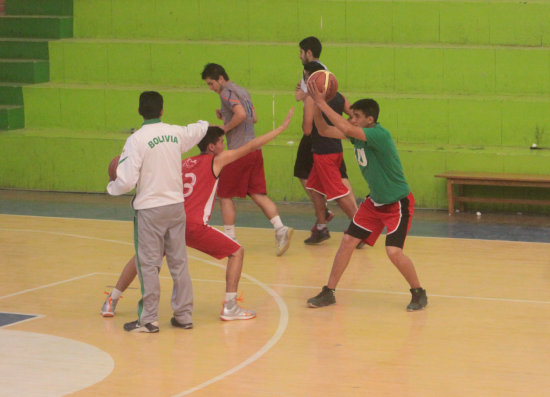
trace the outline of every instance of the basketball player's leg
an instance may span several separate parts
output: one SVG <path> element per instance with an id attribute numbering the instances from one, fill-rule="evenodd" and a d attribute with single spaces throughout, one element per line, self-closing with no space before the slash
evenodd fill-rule
<path id="1" fill-rule="evenodd" d="M 222 218 L 224 226 L 224 230 L 227 235 L 233 239 L 236 239 L 235 229 L 236 215 L 236 211 L 233 199 L 224 197 L 225 198 L 219 197 L 220 206 L 221 210 Z"/>
<path id="2" fill-rule="evenodd" d="M 414 211 L 414 197 L 411 192 L 407 197 L 391 205 L 391 211 L 384 211 L 384 222 L 387 229 L 386 242 L 386 253 L 391 261 L 405 279 L 409 285 L 412 296 L 411 301 L 407 307 L 407 311 L 413 311 L 422 310 L 427 304 L 427 299 L 426 290 L 422 288 L 413 262 L 408 256 L 404 254 L 403 248 L 410 228 Z"/>
<path id="3" fill-rule="evenodd" d="M 116 307 L 120 298 L 122 294 L 129 286 L 133 282 L 137 275 L 136 260 L 135 254 L 127 263 L 124 267 L 118 279 L 114 289 L 109 293 L 105 300 L 100 312 L 105 317 L 113 317 L 115 314 Z"/>
<path id="4" fill-rule="evenodd" d="M 256 314 L 254 311 L 244 309 L 237 304 L 243 299 L 237 297 L 238 287 L 242 271 L 244 255 L 244 248 L 239 244 L 228 236 L 217 229 L 207 225 L 196 223 L 187 223 L 187 237 L 186 242 L 189 247 L 196 249 L 217 259 L 221 259 L 227 257 L 225 297 L 220 318 L 223 320 L 242 320 L 254 318 Z"/>
<path id="5" fill-rule="evenodd" d="M 346 195 L 337 199 L 336 200 L 338 204 L 340 207 L 348 217 L 351 220 L 354 216 L 357 211 L 358 207 L 353 194 L 351 191 Z"/>
<path id="6" fill-rule="evenodd" d="M 345 233 L 338 250 L 335 256 L 327 284 L 323 287 L 321 292 L 307 301 L 309 307 L 316 308 L 330 305 L 335 303 L 335 290 L 340 280 L 348 265 L 352 255 L 357 246 L 360 242 L 364 241 L 373 246 L 384 227 L 382 222 L 371 216 L 368 207 L 363 203 L 357 212 Z"/>
<path id="7" fill-rule="evenodd" d="M 281 219 L 276 205 L 267 195 L 263 158 L 261 150 L 254 152 L 254 157 L 250 168 L 250 172 L 248 182 L 248 189 L 247 193 L 264 214 L 271 222 L 275 230 L 275 238 L 277 242 L 276 253 L 277 257 L 283 255 L 289 247 L 293 232 L 293 228 L 284 225 Z"/>

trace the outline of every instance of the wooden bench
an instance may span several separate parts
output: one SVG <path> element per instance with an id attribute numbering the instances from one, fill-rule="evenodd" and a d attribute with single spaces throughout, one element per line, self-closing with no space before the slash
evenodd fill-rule
<path id="1" fill-rule="evenodd" d="M 515 174 L 501 173 L 469 172 L 449 171 L 434 176 L 447 179 L 447 195 L 449 216 L 454 213 L 455 203 L 459 203 L 459 208 L 462 212 L 465 209 L 463 203 L 468 202 L 506 203 L 513 204 L 544 205 L 550 205 L 550 200 L 540 199 L 518 198 L 490 197 L 471 197 L 464 196 L 463 185 L 470 185 L 500 186 L 513 187 L 523 187 L 550 188 L 550 175 Z M 457 194 L 454 193 L 453 185 L 457 185 Z"/>

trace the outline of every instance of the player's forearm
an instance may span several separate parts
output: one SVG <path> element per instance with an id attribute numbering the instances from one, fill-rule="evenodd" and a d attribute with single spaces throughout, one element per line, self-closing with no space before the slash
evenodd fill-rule
<path id="1" fill-rule="evenodd" d="M 283 126 L 280 126 L 275 129 L 263 135 L 257 137 L 245 144 L 242 148 L 245 148 L 246 152 L 251 152 L 258 149 L 272 140 L 277 136 L 284 130 Z"/>
<path id="2" fill-rule="evenodd" d="M 227 133 L 231 131 L 236 127 L 242 123 L 245 119 L 247 117 L 242 117 L 244 118 L 234 116 L 228 123 L 224 124 L 223 129 L 225 133 Z"/>
<path id="3" fill-rule="evenodd" d="M 318 102 L 317 105 L 319 108 L 327 117 L 333 125 L 336 128 L 340 131 L 345 135 L 349 135 L 346 132 L 349 126 L 349 122 L 343 117 L 332 109 L 327 103 L 328 102 Z M 324 120 L 322 116 L 319 116 L 320 118 Z M 328 125 L 325 121 L 325 125 L 329 126 Z M 316 126 L 317 124 L 317 117 L 316 120 Z"/>
<path id="4" fill-rule="evenodd" d="M 326 121 L 323 117 L 319 109 L 317 108 L 314 114 L 314 119 L 319 135 L 324 136 L 322 137 L 341 139 L 346 139 L 346 136 L 340 131 L 336 127 L 328 125 Z"/>

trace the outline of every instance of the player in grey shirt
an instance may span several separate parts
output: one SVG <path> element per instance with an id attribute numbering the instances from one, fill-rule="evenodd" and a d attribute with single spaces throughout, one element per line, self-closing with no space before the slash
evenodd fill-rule
<path id="1" fill-rule="evenodd" d="M 228 149 L 235 149 L 242 146 L 255 138 L 254 127 L 256 120 L 256 115 L 248 91 L 232 82 L 228 81 L 223 87 L 220 93 L 221 105 L 221 120 L 231 120 L 234 114 L 233 105 L 240 103 L 244 109 L 246 116 L 244 120 L 230 130 L 225 129 L 226 133 Z"/>
<path id="2" fill-rule="evenodd" d="M 288 249 L 293 230 L 283 224 L 276 205 L 267 195 L 262 152 L 260 148 L 259 149 L 226 166 L 219 176 L 218 195 L 221 207 L 225 233 L 236 240 L 235 229 L 236 211 L 232 197 L 239 197 L 243 198 L 248 195 L 260 208 L 273 225 L 277 242 L 276 255 L 280 256 Z M 218 118 L 224 121 L 223 129 L 227 137 L 229 149 L 237 149 L 254 138 L 254 123 L 258 120 L 249 93 L 245 89 L 231 82 L 224 68 L 220 64 L 208 63 L 202 73 L 202 78 L 211 90 L 219 94 L 222 108 L 216 111 Z"/>

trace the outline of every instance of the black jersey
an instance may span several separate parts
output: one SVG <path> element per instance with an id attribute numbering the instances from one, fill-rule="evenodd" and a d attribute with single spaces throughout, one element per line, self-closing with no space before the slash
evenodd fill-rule
<path id="1" fill-rule="evenodd" d="M 311 134 L 312 140 L 312 152 L 318 154 L 322 154 L 339 153 L 343 151 L 342 146 L 341 139 L 322 137 L 318 132 L 314 122 Z M 336 95 L 328 104 L 334 111 L 341 115 L 343 114 L 345 103 L 344 97 L 337 91 Z M 324 120 L 330 125 L 332 124 L 323 113 Z"/>

